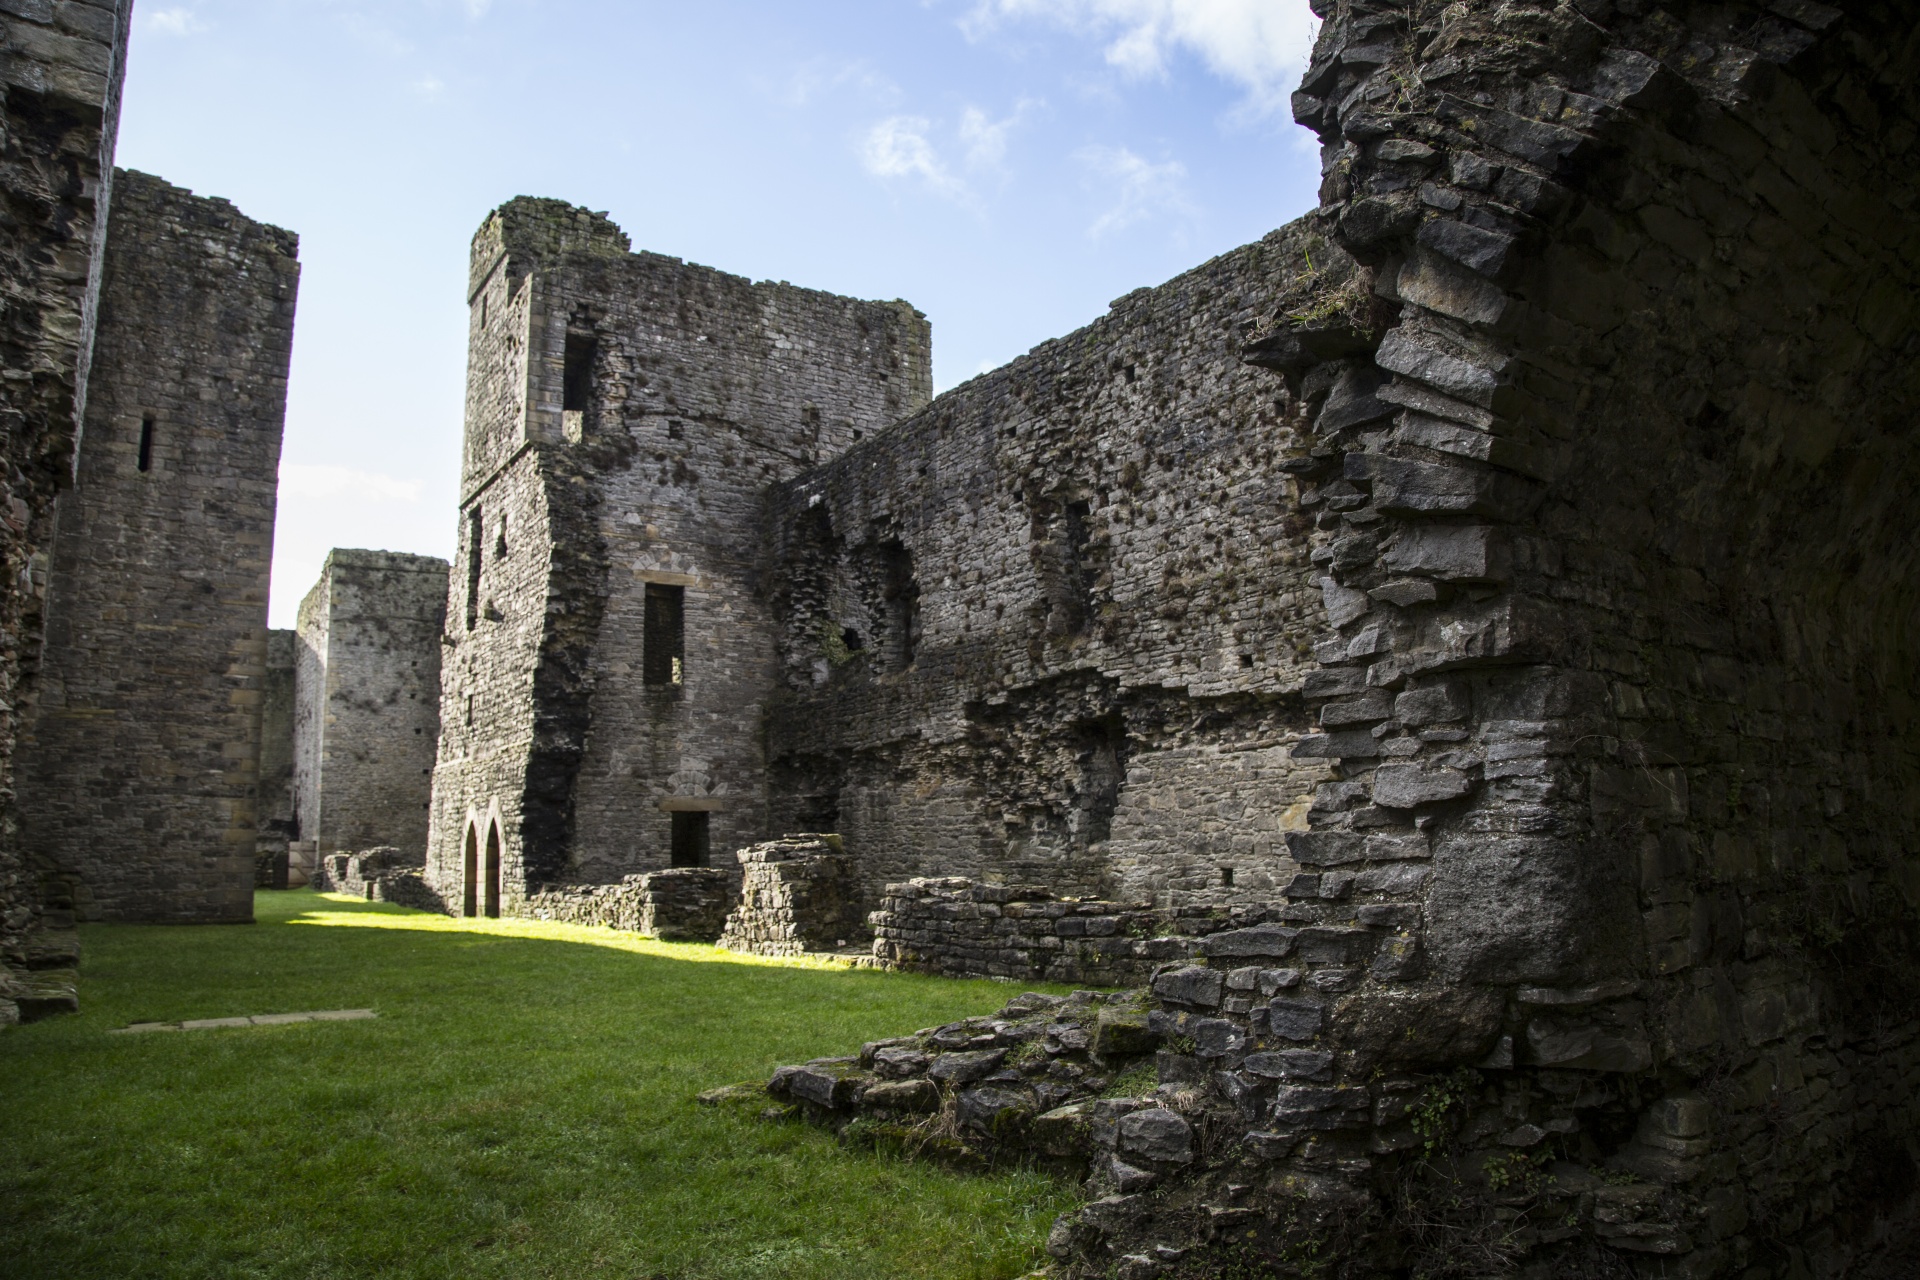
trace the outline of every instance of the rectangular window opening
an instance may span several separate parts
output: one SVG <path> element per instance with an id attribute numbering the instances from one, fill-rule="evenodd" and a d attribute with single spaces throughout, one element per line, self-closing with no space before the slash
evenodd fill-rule
<path id="1" fill-rule="evenodd" d="M 597 346 L 595 335 L 569 332 L 566 339 L 563 387 L 563 410 L 579 412 L 586 410 L 592 389 L 592 376 Z"/>
<path id="2" fill-rule="evenodd" d="M 673 687 L 684 683 L 684 587 L 648 582 L 645 587 L 643 630 L 643 682 L 650 686 Z"/>
<path id="3" fill-rule="evenodd" d="M 671 866 L 676 867 L 705 867 L 709 861 L 709 814 L 703 811 L 671 813 Z"/>
<path id="4" fill-rule="evenodd" d="M 150 414 L 143 416 L 137 451 L 137 469 L 141 472 L 147 472 L 151 470 L 153 438 L 156 422 L 155 417 Z"/>
<path id="5" fill-rule="evenodd" d="M 475 508 L 469 516 L 468 561 L 466 611 L 466 628 L 470 631 L 476 627 L 478 621 L 480 588 L 483 563 L 483 525 L 481 509 Z"/>

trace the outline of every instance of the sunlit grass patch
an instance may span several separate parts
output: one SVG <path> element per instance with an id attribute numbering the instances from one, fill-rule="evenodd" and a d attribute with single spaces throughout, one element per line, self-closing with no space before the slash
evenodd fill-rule
<path id="1" fill-rule="evenodd" d="M 0 1033 L 0 1270 L 11 1277 L 674 1277 L 1010 1277 L 1029 1269 L 1071 1188 L 1026 1171 L 975 1177 L 844 1148 L 818 1129 L 759 1120 L 757 1105 L 697 1107 L 693 1095 L 716 1084 L 764 1079 L 776 1064 L 851 1050 L 863 1041 L 1000 1007 L 1008 987 L 849 969 L 831 961 L 768 961 L 581 926 L 522 920 L 456 920 L 324 894 L 262 893 L 257 926 L 87 928 L 81 1015 Z M 102 1033 L 132 1023 L 365 1006 L 377 1019 L 124 1036 Z"/>

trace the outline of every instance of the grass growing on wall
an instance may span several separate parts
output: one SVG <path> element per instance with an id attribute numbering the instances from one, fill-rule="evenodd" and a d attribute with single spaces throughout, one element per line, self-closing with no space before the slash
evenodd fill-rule
<path id="1" fill-rule="evenodd" d="M 862 1041 L 996 1009 L 1014 992 L 1004 985 L 735 958 L 712 947 L 660 943 L 606 930 L 526 921 L 460 921 L 300 891 L 259 894 L 256 926 L 86 927 L 81 1014 L 0 1032 L 0 1274 L 26 1277 L 616 1277 L 620 1279 L 1014 1277 L 1034 1266 L 1051 1219 L 1072 1200 L 1069 1186 L 1025 1171 L 978 1178 L 847 1149 L 816 1128 L 758 1120 L 756 1106 L 698 1107 L 699 1089 L 764 1077 L 776 1064 L 849 1051 Z M 126 1023 L 355 1007 L 376 1009 L 377 1020 L 108 1036 Z"/>

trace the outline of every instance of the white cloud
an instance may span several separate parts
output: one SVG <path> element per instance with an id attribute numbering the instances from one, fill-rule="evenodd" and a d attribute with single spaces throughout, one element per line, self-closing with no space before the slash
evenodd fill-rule
<path id="1" fill-rule="evenodd" d="M 279 473 L 281 497 L 331 502 L 376 504 L 417 503 L 421 497 L 422 485 L 417 481 L 401 480 L 390 476 L 331 464 L 287 464 L 282 465 Z"/>
<path id="2" fill-rule="evenodd" d="M 996 122 L 978 107 L 969 106 L 963 111 L 958 128 L 959 139 L 966 148 L 965 164 L 971 169 L 998 169 L 1005 159 L 1009 134 L 1022 120 L 1031 109 L 1044 105 L 1034 100 L 1023 99 L 1016 106 L 1012 114 Z"/>
<path id="3" fill-rule="evenodd" d="M 1175 52 L 1183 50 L 1199 57 L 1212 73 L 1246 89 L 1251 110 L 1264 114 L 1282 107 L 1309 55 L 1317 26 L 1305 0 L 978 0 L 961 25 L 970 38 L 980 38 L 1005 22 L 1037 18 L 1106 41 L 1105 56 L 1108 63 L 1131 77 L 1163 77 Z"/>
<path id="4" fill-rule="evenodd" d="M 142 15 L 146 30 L 167 35 L 184 35 L 205 29 L 205 24 L 188 8 L 183 6 L 156 10 Z"/>
<path id="5" fill-rule="evenodd" d="M 1191 215 L 1195 210 L 1185 191 L 1186 167 L 1172 160 L 1156 164 L 1123 147 L 1094 146 L 1076 152 L 1076 159 L 1098 179 L 1113 188 L 1114 204 L 1089 227 L 1088 234 L 1094 239 L 1163 214 Z"/>
<path id="6" fill-rule="evenodd" d="M 414 81 L 410 87 L 417 96 L 430 101 L 439 99 L 444 93 L 446 86 L 437 76 L 429 74 Z"/>
<path id="7" fill-rule="evenodd" d="M 919 116 L 894 116 L 876 123 L 867 133 L 862 144 L 862 161 L 868 172 L 880 177 L 918 177 L 935 191 L 948 196 L 963 197 L 967 194 L 966 184 L 948 170 L 928 137 L 932 121 Z"/>

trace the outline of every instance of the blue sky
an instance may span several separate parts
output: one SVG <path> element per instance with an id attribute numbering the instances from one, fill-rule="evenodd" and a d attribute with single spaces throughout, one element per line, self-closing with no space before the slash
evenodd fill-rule
<path id="1" fill-rule="evenodd" d="M 517 194 L 554 196 L 610 213 L 640 247 L 735 272 L 867 298 L 907 298 L 932 319 L 937 387 L 944 390 L 1098 316 L 1112 299 L 1266 233 L 1314 205 L 1318 157 L 1284 105 L 1312 41 L 1313 19 L 1301 0 L 139 0 L 118 159 L 300 233 L 303 264 L 275 549 L 272 624 L 287 627 L 330 546 L 375 547 L 447 556 L 453 545 L 466 323 L 463 297 L 468 239 L 490 209 Z"/>

